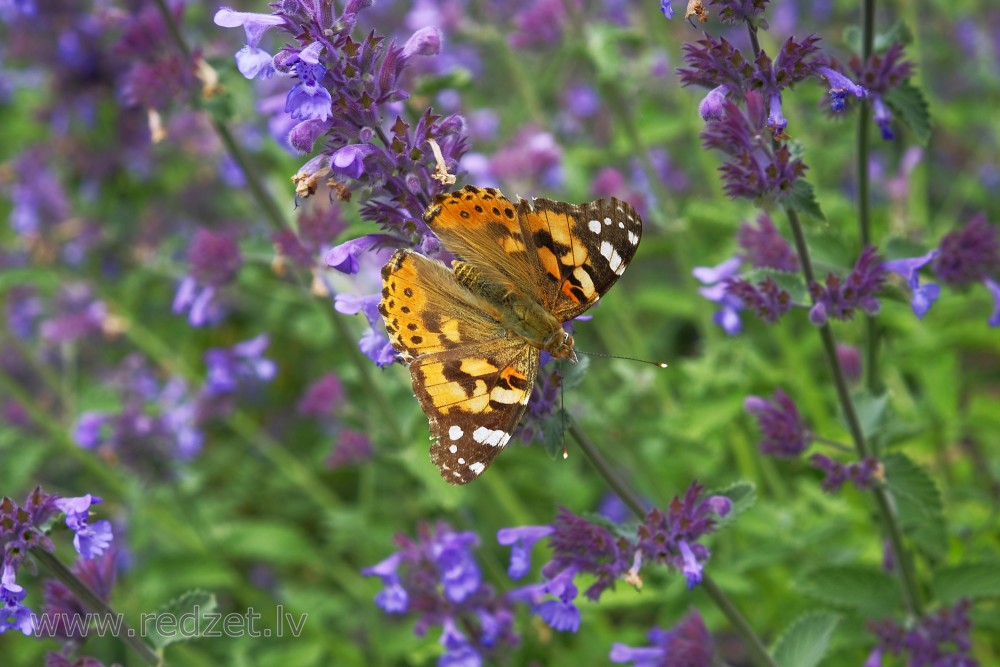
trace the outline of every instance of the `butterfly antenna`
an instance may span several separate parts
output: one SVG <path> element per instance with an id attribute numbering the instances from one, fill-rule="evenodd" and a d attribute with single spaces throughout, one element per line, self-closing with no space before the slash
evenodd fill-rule
<path id="1" fill-rule="evenodd" d="M 561 431 L 561 435 L 563 442 L 563 448 L 562 455 L 564 460 L 568 459 L 568 449 L 566 443 L 565 436 L 567 427 L 566 422 L 566 415 L 564 399 L 564 377 L 560 374 L 560 382 L 559 386 L 560 390 L 560 409 Z"/>
<path id="2" fill-rule="evenodd" d="M 577 353 L 593 357 L 600 357 L 627 360 L 650 365 L 662 368 L 667 368 L 668 364 L 663 362 L 659 362 L 631 357 L 594 352 L 586 352 L 576 348 Z"/>

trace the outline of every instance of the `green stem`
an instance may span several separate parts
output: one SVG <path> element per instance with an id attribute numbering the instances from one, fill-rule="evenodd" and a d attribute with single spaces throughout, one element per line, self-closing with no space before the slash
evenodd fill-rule
<path id="1" fill-rule="evenodd" d="M 576 423 L 570 423 L 569 431 L 581 449 L 610 487 L 641 522 L 645 518 L 647 513 L 640 498 L 612 469 L 596 446 Z M 707 575 L 703 575 L 702 583 L 707 593 L 731 623 L 736 632 L 743 638 L 755 664 L 764 667 L 776 667 L 776 664 L 749 623 L 732 602 L 715 584 Z"/>
<path id="2" fill-rule="evenodd" d="M 31 549 L 32 556 L 69 590 L 82 605 L 92 612 L 100 615 L 107 619 L 119 619 L 122 615 L 116 612 L 102 600 L 83 582 L 59 561 L 55 556 L 40 548 L 35 547 Z M 121 632 L 115 634 L 115 638 L 134 650 L 146 664 L 156 667 L 164 667 L 166 662 L 140 638 L 140 634 L 123 622 L 120 626 Z"/>
<path id="3" fill-rule="evenodd" d="M 911 560 L 903 542 L 902 533 L 892 497 L 888 489 L 880 486 L 873 490 L 881 521 L 892 546 L 900 572 L 905 603 L 910 613 L 919 614 L 921 606 L 919 590 Z M 871 456 L 871 450 L 865 438 L 855 406 L 850 394 L 844 372 L 836 352 L 836 346 L 831 328 L 828 323 L 818 328 L 840 405 L 858 457 L 862 459 Z M 785 207 L 786 213 L 795 243 L 799 259 L 808 284 L 815 283 L 815 275 L 800 219 L 793 209 Z"/>
<path id="4" fill-rule="evenodd" d="M 862 99 L 859 106 L 857 140 L 857 172 L 859 236 L 863 247 L 872 245 L 869 156 L 871 144 L 871 129 L 870 106 L 867 99 Z M 865 384 L 871 393 L 878 394 L 883 387 L 879 372 L 878 359 L 880 343 L 880 332 L 875 316 L 867 315 L 865 328 L 866 342 Z M 873 51 L 874 43 L 875 0 L 863 0 L 862 56 L 863 62 L 867 63 Z"/>

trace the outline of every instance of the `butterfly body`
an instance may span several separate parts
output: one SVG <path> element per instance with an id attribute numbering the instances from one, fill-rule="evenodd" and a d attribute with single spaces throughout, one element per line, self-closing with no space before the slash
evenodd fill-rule
<path id="1" fill-rule="evenodd" d="M 576 206 L 542 199 L 512 203 L 495 189 L 469 186 L 462 190 L 437 197 L 424 214 L 424 220 L 442 241 L 443 247 L 457 257 L 450 267 L 409 250 L 398 250 L 383 268 L 383 290 L 379 309 L 394 347 L 409 366 L 415 394 L 428 418 L 432 437 L 431 457 L 448 483 L 464 484 L 478 477 L 508 442 L 527 405 L 544 350 L 552 356 L 576 361 L 572 338 L 561 326 L 591 307 L 621 275 L 634 254 L 641 234 L 641 221 L 630 205 L 613 198 Z"/>

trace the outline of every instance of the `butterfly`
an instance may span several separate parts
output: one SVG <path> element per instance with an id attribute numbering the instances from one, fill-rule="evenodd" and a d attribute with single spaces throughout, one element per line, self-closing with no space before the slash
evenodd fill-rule
<path id="1" fill-rule="evenodd" d="M 428 418 L 432 440 L 430 457 L 448 483 L 465 484 L 480 476 L 509 441 L 526 408 L 539 370 L 541 352 L 576 362 L 573 338 L 562 326 L 594 305 L 622 275 L 635 253 L 641 237 L 642 221 L 632 206 L 613 197 L 575 205 L 544 199 L 509 201 L 498 189 L 469 187 L 436 197 L 423 215 L 424 222 L 438 236 L 444 249 L 456 256 L 450 266 L 407 249 L 398 249 L 382 269 L 383 288 L 379 309 L 393 346 L 410 370 L 414 393 Z"/>

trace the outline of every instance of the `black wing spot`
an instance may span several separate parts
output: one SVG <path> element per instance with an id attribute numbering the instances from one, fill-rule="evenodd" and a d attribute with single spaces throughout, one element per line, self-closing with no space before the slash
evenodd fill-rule
<path id="1" fill-rule="evenodd" d="M 401 308 L 401 312 L 405 314 L 409 314 L 411 312 L 409 307 L 408 306 L 404 306 Z"/>
<path id="2" fill-rule="evenodd" d="M 421 336 L 415 335 L 410 338 L 411 342 L 415 345 L 419 345 L 423 342 L 423 338 Z"/>
<path id="3" fill-rule="evenodd" d="M 475 204 L 474 210 L 478 213 L 483 213 L 484 210 L 482 206 L 477 204 L 476 206 Z"/>
<path id="4" fill-rule="evenodd" d="M 470 215 L 468 211 L 463 210 L 461 211 L 460 212 L 460 216 L 464 219 L 469 219 Z"/>
<path id="5" fill-rule="evenodd" d="M 414 323 L 410 322 L 412 323 L 407 324 L 407 328 L 412 331 L 414 331 L 418 329 L 418 325 Z"/>
<path id="6" fill-rule="evenodd" d="M 504 213 L 508 219 L 514 219 L 515 216 L 513 208 L 508 207 L 504 209 Z"/>
<path id="7" fill-rule="evenodd" d="M 403 291 L 404 295 L 408 298 L 412 297 L 413 295 L 413 291 L 410 287 L 406 287 Z"/>

